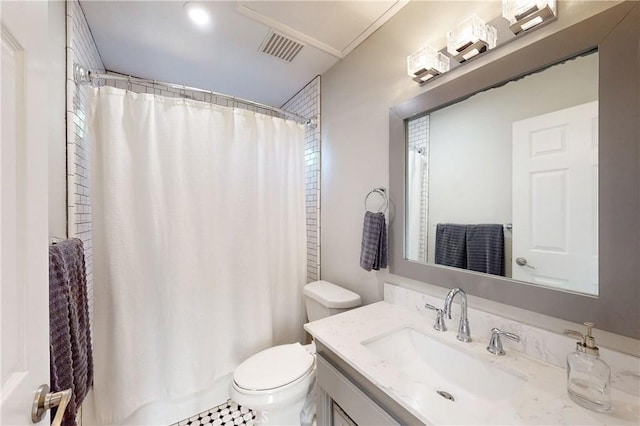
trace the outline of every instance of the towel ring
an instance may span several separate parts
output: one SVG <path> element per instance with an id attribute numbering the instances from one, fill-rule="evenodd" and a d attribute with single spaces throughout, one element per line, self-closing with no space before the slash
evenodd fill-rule
<path id="1" fill-rule="evenodd" d="M 365 210 L 366 212 L 368 210 L 367 205 L 368 198 L 373 194 L 376 193 L 381 196 L 384 200 L 385 204 L 384 205 L 384 209 L 377 212 L 387 213 L 389 205 L 389 200 L 386 193 L 386 189 L 382 187 L 379 188 L 375 188 L 370 191 L 369 191 L 364 200 L 364 204 Z"/>

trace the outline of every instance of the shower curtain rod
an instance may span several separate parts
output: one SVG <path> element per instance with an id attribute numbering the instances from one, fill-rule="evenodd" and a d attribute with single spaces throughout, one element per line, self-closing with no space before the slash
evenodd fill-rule
<path id="1" fill-rule="evenodd" d="M 233 101 L 246 104 L 276 112 L 291 117 L 304 124 L 313 128 L 316 126 L 315 119 L 306 117 L 272 106 L 208 90 L 173 83 L 169 83 L 156 80 L 145 79 L 131 76 L 107 74 L 98 73 L 93 71 L 87 70 L 82 66 L 78 64 L 74 64 L 74 79 L 76 83 L 93 85 L 95 81 L 100 79 L 126 81 L 130 83 L 139 83 L 156 85 L 170 88 L 203 93 Z"/>

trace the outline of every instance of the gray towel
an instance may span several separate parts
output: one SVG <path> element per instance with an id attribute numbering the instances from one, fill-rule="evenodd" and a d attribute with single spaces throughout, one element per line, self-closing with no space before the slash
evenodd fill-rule
<path id="1" fill-rule="evenodd" d="M 497 224 L 481 224 L 477 225 L 468 225 L 466 234 L 467 256 L 467 267 L 469 270 L 503 276 L 505 275 L 504 249 L 504 234 L 503 225 Z"/>
<path id="2" fill-rule="evenodd" d="M 78 239 L 70 239 L 49 247 L 50 334 L 51 389 L 55 392 L 70 388 L 74 392 L 61 423 L 65 426 L 75 426 L 76 411 L 81 405 L 93 381 L 93 365 L 86 282 L 83 242 Z"/>
<path id="3" fill-rule="evenodd" d="M 367 271 L 376 270 L 387 267 L 387 240 L 385 214 L 381 212 L 375 213 L 367 211 L 364 217 L 360 261 L 360 266 Z"/>
<path id="4" fill-rule="evenodd" d="M 50 382 L 52 391 L 58 391 L 66 389 L 73 389 L 72 359 L 71 336 L 69 317 L 70 288 L 66 283 L 66 273 L 65 268 L 56 266 L 64 264 L 58 251 L 49 250 L 49 304 L 50 352 Z M 75 396 L 72 396 L 68 404 L 67 413 L 76 411 Z M 63 419 L 63 425 L 74 425 L 66 415 Z"/>
<path id="5" fill-rule="evenodd" d="M 436 231 L 435 254 L 435 263 L 448 266 L 467 269 L 467 259 L 466 238 L 467 226 L 458 224 L 437 224 Z"/>

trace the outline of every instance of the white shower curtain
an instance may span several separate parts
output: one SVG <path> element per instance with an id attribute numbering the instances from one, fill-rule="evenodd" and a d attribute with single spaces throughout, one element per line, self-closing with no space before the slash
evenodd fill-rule
<path id="1" fill-rule="evenodd" d="M 421 229 L 422 186 L 423 186 L 423 156 L 414 149 L 408 150 L 408 160 L 407 165 L 408 169 L 407 184 L 407 193 L 406 234 L 406 258 L 415 261 L 426 261 L 426 259 L 421 259 L 419 250 L 422 236 Z"/>
<path id="2" fill-rule="evenodd" d="M 302 340 L 304 316 L 302 290 L 306 277 L 306 249 L 303 158 L 304 127 L 294 122 L 242 110 L 181 99 L 159 97 L 104 87 L 92 90 L 89 126 L 92 137 L 92 194 L 94 277 L 94 347 L 95 369 L 94 392 L 96 418 L 106 425 L 123 419 L 145 404 L 173 400 L 207 389 L 218 378 L 232 371 L 244 358 L 271 345 Z"/>

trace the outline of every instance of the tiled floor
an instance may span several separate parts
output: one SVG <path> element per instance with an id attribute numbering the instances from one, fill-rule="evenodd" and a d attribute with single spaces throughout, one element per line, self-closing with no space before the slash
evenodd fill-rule
<path id="1" fill-rule="evenodd" d="M 237 404 L 229 399 L 227 402 L 216 407 L 198 414 L 174 424 L 170 426 L 237 426 L 242 425 L 253 426 L 255 423 L 255 414 L 250 410 Z"/>

